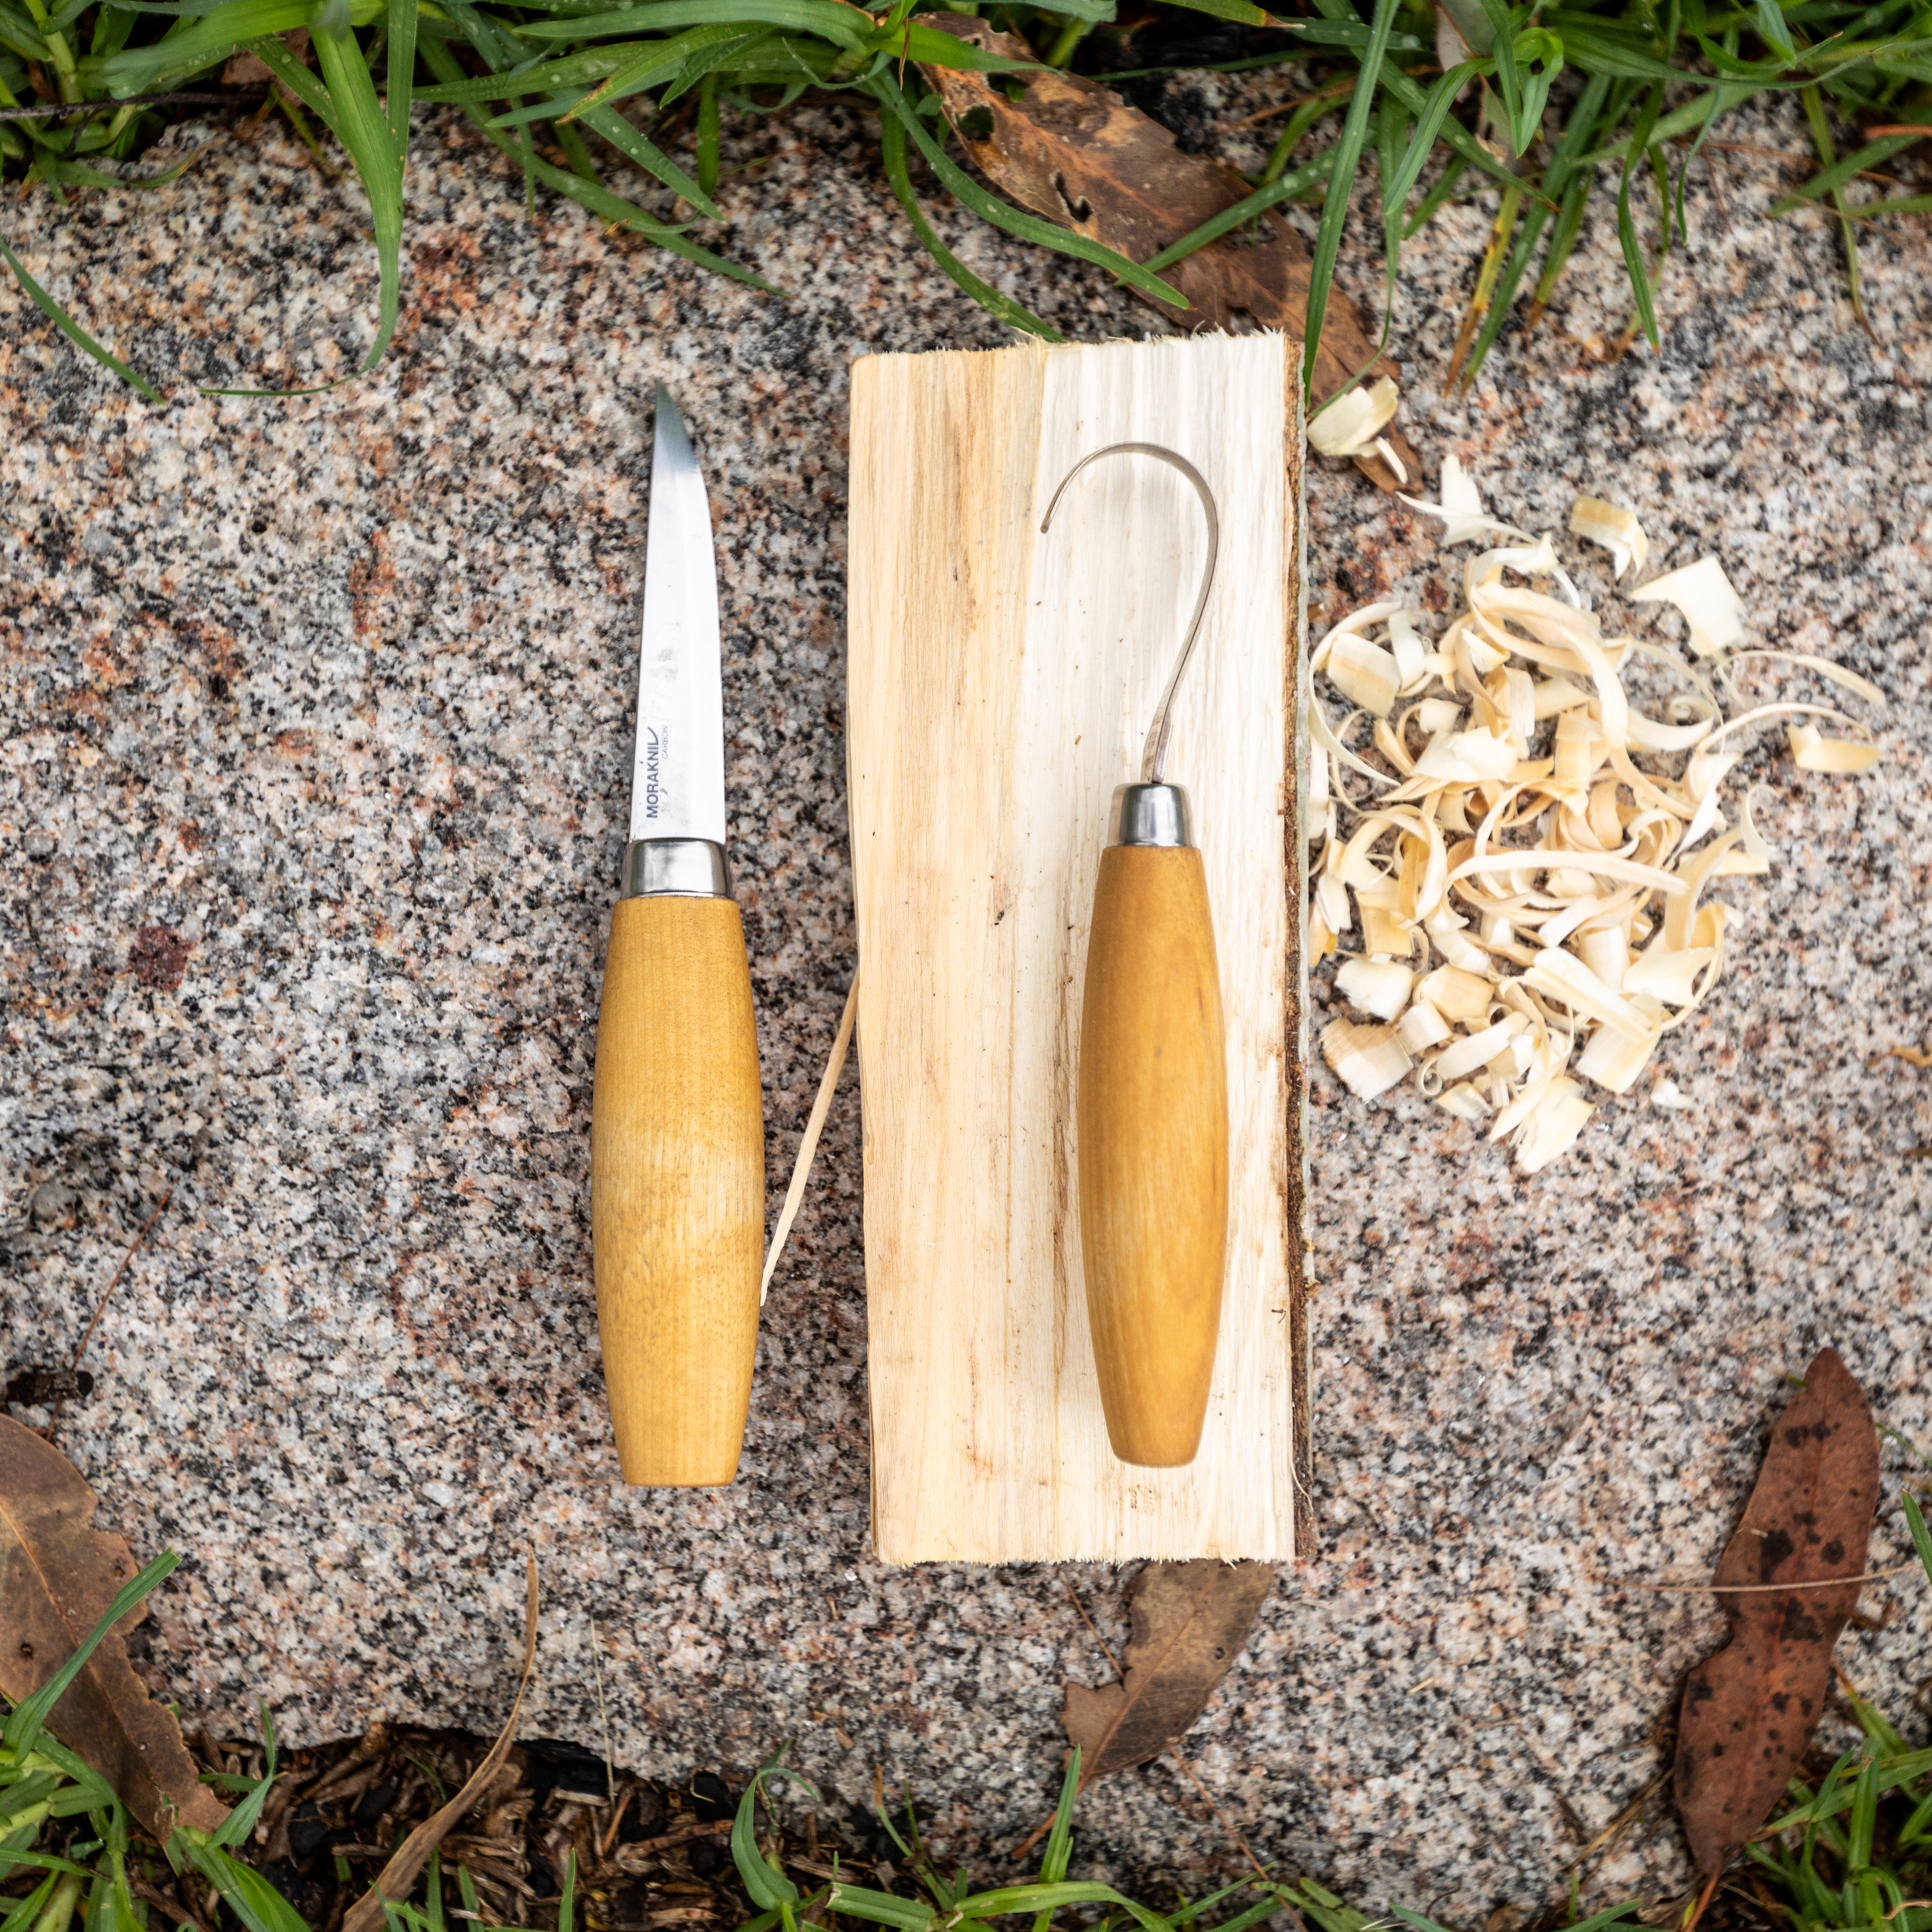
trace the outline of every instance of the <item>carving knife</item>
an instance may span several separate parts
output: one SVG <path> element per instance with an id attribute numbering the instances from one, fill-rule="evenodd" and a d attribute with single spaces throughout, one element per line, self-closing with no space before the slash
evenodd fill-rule
<path id="1" fill-rule="evenodd" d="M 742 1446 L 756 1347 L 764 1201 L 761 1092 L 748 957 L 726 859 L 721 664 L 714 546 L 705 485 L 681 416 L 662 385 L 657 389 L 630 829 L 610 936 L 597 1032 L 591 1131 L 594 1276 L 609 1402 L 622 1474 L 634 1485 L 716 1485 L 733 1480 Z"/>

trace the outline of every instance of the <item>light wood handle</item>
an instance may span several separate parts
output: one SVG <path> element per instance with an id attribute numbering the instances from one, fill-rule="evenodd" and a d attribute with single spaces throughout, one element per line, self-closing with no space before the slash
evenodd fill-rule
<path id="1" fill-rule="evenodd" d="M 729 899 L 627 898 L 614 907 L 597 1033 L 592 1125 L 594 1257 L 599 1318 L 611 1410 L 624 1480 L 640 1485 L 719 1485 L 733 1480 L 742 1445 L 756 1349 L 764 1202 L 761 1090 L 750 977 L 740 910 Z"/>
<path id="2" fill-rule="evenodd" d="M 1199 1446 L 1213 1374 L 1226 1260 L 1229 1185 L 1227 1087 L 1224 1026 L 1212 921 L 1201 853 L 1192 848 L 1113 846 L 1102 854 L 1087 958 L 1078 1069 L 1078 1192 L 1087 1309 L 1107 1429 L 1114 1454 L 1129 1464 L 1168 1468 L 1190 1463 Z"/>

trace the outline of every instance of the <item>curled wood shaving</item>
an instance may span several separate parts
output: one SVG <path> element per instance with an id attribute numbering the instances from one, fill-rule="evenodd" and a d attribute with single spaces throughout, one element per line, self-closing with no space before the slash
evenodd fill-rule
<path id="1" fill-rule="evenodd" d="M 1734 909 L 1706 896 L 1719 879 L 1767 872 L 1776 857 L 1753 819 L 1751 793 L 1726 799 L 1744 733 L 1779 720 L 1798 769 L 1835 775 L 1869 770 L 1882 755 L 1862 723 L 1828 705 L 1782 700 L 1727 710 L 1732 672 L 1753 662 L 1822 680 L 1873 706 L 1886 702 L 1878 686 L 1828 658 L 1745 645 L 1744 606 L 1716 559 L 1704 558 L 1625 594 L 1634 602 L 1670 602 L 1689 625 L 1691 658 L 1652 638 L 1607 635 L 1552 542 L 1486 515 L 1475 480 L 1453 457 L 1445 461 L 1438 502 L 1403 498 L 1444 523 L 1442 543 L 1481 545 L 1461 568 L 1464 607 L 1432 641 L 1420 611 L 1386 599 L 1346 615 L 1318 644 L 1311 666 L 1349 709 L 1338 721 L 1325 709 L 1320 683 L 1310 709 L 1311 948 L 1318 958 L 1347 949 L 1335 985 L 1362 1019 L 1338 1018 L 1322 1033 L 1324 1058 L 1353 1094 L 1370 1099 L 1410 1078 L 1438 1107 L 1511 1145 L 1519 1172 L 1535 1174 L 1571 1148 L 1598 1104 L 1589 1089 L 1630 1093 L 1667 1035 L 1695 1013 L 1721 976 Z M 1570 533 L 1607 548 L 1617 576 L 1645 567 L 1649 542 L 1632 512 L 1583 497 L 1570 516 Z M 1630 680 L 1636 668 L 1668 672 L 1668 699 L 1642 698 Z M 1655 1080 L 1649 1103 L 1667 1112 L 1690 1105 L 1673 1080 Z M 1850 726 L 1855 736 L 1825 736 L 1825 721 Z"/>
<path id="2" fill-rule="evenodd" d="M 1384 376 L 1368 384 L 1357 386 L 1319 411 L 1308 423 L 1308 442 L 1321 454 L 1333 457 L 1352 457 L 1374 447 L 1396 411 L 1400 396 L 1394 382 Z"/>
<path id="3" fill-rule="evenodd" d="M 1652 580 L 1648 584 L 1629 594 L 1632 602 L 1668 601 L 1681 612 L 1689 628 L 1692 648 L 1700 655 L 1717 658 L 1742 643 L 1746 634 L 1743 602 L 1716 558 L 1706 556 L 1690 565 Z"/>
<path id="4" fill-rule="evenodd" d="M 1604 546 L 1611 552 L 1615 578 L 1621 580 L 1625 570 L 1633 565 L 1641 571 L 1648 560 L 1648 541 L 1634 512 L 1594 497 L 1580 497 L 1572 508 L 1568 526 L 1572 534 Z"/>

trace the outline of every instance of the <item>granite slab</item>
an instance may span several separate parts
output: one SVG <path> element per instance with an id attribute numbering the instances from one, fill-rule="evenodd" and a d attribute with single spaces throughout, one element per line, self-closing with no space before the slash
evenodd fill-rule
<path id="1" fill-rule="evenodd" d="M 545 1578 L 543 1658 L 530 1731 L 594 1740 L 600 1674 L 620 1757 L 653 1776 L 743 1770 L 794 1740 L 792 1760 L 847 1803 L 882 1769 L 917 1794 L 935 1840 L 989 1873 L 1044 1815 L 1058 1776 L 1060 1685 L 1107 1668 L 1073 1598 L 1117 1641 L 1128 1573 L 1093 1567 L 889 1570 L 869 1547 L 857 1070 L 849 1072 L 767 1314 L 745 1466 L 728 1492 L 627 1492 L 607 1437 L 590 1287 L 587 1148 L 594 1021 L 611 885 L 624 835 L 649 398 L 667 380 L 703 452 L 720 540 L 735 852 L 760 1007 L 774 1210 L 852 968 L 842 679 L 847 370 L 866 351 L 1009 339 L 925 260 L 885 192 L 862 117 L 804 111 L 730 131 L 721 245 L 790 292 L 734 286 L 539 196 L 455 119 L 418 111 L 403 322 L 375 376 L 290 400 L 194 393 L 325 381 L 349 372 L 372 324 L 373 261 L 353 193 L 266 127 L 138 193 L 9 200 L 9 236 L 36 274 L 171 396 L 155 409 L 81 358 L 0 282 L 0 966 L 5 1356 L 13 1366 L 64 1362 L 143 1225 L 59 1438 L 143 1553 L 173 1546 L 189 1561 L 159 1603 L 148 1670 L 188 1719 L 238 1734 L 256 1699 L 298 1740 L 359 1733 L 373 1719 L 493 1728 L 507 1709 L 526 1549 Z M 1660 281 L 1662 352 L 1620 350 L 1628 319 L 1615 233 L 1600 214 L 1542 325 L 1519 325 L 1466 397 L 1440 383 L 1493 213 L 1488 196 L 1451 208 L 1409 253 L 1394 337 L 1430 483 L 1451 450 L 1518 520 L 1557 527 L 1580 488 L 1629 503 L 1660 566 L 1714 550 L 1765 640 L 1842 658 L 1889 692 L 1885 764 L 1855 781 L 1797 773 L 1767 731 L 1740 772 L 1781 855 L 1771 876 L 1723 887 L 1744 916 L 1735 964 L 1658 1068 L 1692 1103 L 1679 1114 L 1640 1096 L 1602 1110 L 1573 1156 L 1534 1181 L 1408 1092 L 1366 1107 L 1314 1076 L 1315 1469 L 1321 1551 L 1284 1571 L 1247 1651 L 1186 1746 L 1084 1802 L 1083 1870 L 1195 1886 L 1241 1868 L 1203 1790 L 1247 1843 L 1374 1910 L 1391 1899 L 1463 1925 L 1533 1917 L 1571 1861 L 1657 1771 L 1679 1674 L 1722 1629 L 1697 1596 L 1618 1590 L 1706 1574 L 1738 1512 L 1764 1430 L 1818 1345 L 1837 1345 L 1891 1427 L 1932 1447 L 1925 1375 L 1932 1076 L 1874 1050 L 1923 1043 L 1932 1019 L 1932 250 L 1923 225 L 1867 225 L 1871 335 L 1847 304 L 1824 218 L 1759 218 L 1804 138 L 1795 118 L 1740 123 L 1739 142 L 1691 170 L 1691 238 Z M 1431 526 L 1349 468 L 1318 465 L 1309 500 L 1313 621 L 1396 589 L 1445 607 Z M 1094 271 L 1011 243 L 927 196 L 942 231 L 981 274 L 1073 335 L 1139 334 L 1162 325 Z M 1932 1672 L 1922 1587 L 1875 1584 L 1840 1659 L 1917 1736 Z M 1165 111 L 1242 165 L 1293 76 L 1176 83 Z M 1664 1896 L 1685 1875 L 1668 1820 L 1648 1815 L 1589 1867 L 1587 1895 Z M 1350 236 L 1344 284 L 1379 287 L 1371 223 Z"/>

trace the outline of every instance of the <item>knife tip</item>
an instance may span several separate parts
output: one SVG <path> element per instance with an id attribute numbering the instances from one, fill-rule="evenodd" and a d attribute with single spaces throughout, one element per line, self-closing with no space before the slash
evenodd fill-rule
<path id="1" fill-rule="evenodd" d="M 655 440 L 659 449 L 689 445 L 689 435 L 680 412 L 666 385 L 661 380 L 656 384 Z"/>

